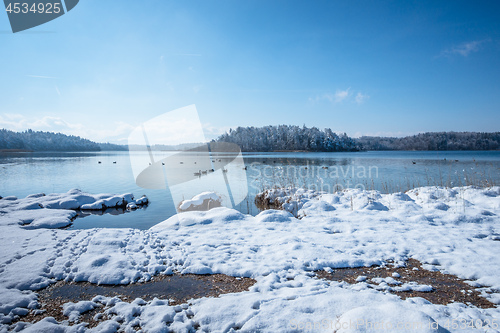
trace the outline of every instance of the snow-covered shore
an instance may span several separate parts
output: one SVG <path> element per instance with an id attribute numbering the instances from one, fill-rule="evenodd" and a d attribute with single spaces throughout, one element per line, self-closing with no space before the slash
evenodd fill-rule
<path id="1" fill-rule="evenodd" d="M 405 193 L 384 194 L 374 191 L 350 190 L 334 194 L 306 193 L 296 189 L 268 194 L 275 199 L 282 198 L 300 219 L 283 210 L 267 210 L 254 217 L 222 207 L 205 212 L 188 212 L 177 215 L 147 230 L 123 229 L 56 230 L 71 218 L 73 192 L 62 195 L 34 196 L 23 199 L 3 198 L 0 203 L 0 332 L 15 328 L 35 332 L 57 328 L 62 332 L 87 331 L 84 324 L 69 326 L 69 321 L 59 323 L 46 319 L 34 325 L 20 321 L 11 325 L 19 316 L 39 306 L 34 290 L 45 287 L 56 280 L 87 281 L 94 283 L 121 284 L 149 280 L 154 274 L 191 273 L 202 274 L 217 273 L 254 278 L 257 282 L 249 291 L 212 298 L 196 299 L 182 306 L 170 306 L 166 300 L 124 302 L 100 296 L 86 303 L 66 304 L 64 310 L 71 320 L 78 320 L 79 313 L 92 307 L 103 307 L 110 317 L 91 330 L 98 332 L 132 331 L 135 326 L 146 332 L 162 332 L 168 329 L 177 332 L 203 331 L 208 332 L 326 332 L 339 331 L 396 332 L 399 325 L 411 322 L 423 324 L 409 332 L 485 331 L 470 327 L 461 328 L 462 321 L 481 320 L 483 326 L 489 323 L 489 332 L 499 332 L 500 308 L 481 309 L 463 304 L 435 305 L 421 298 L 401 299 L 397 296 L 372 289 L 365 280 L 353 285 L 342 282 L 329 282 L 315 278 L 312 270 L 377 265 L 390 260 L 402 264 L 410 256 L 424 263 L 424 268 L 453 274 L 468 281 L 471 287 L 481 287 L 489 301 L 500 305 L 500 187 L 478 189 L 467 187 L 448 189 L 425 186 Z M 369 321 L 393 325 L 394 330 L 366 326 Z M 88 205 L 106 198 L 95 195 Z M 450 325 L 454 322 L 458 324 L 457 330 Z"/>

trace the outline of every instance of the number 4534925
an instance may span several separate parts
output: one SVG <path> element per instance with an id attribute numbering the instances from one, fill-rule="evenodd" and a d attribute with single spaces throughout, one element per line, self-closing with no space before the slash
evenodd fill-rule
<path id="1" fill-rule="evenodd" d="M 30 13 L 35 13 L 42 14 L 44 13 L 49 14 L 53 14 L 51 13 L 57 14 L 61 12 L 61 3 L 43 3 L 33 3 L 31 6 L 27 3 L 9 3 L 6 9 L 7 12 L 16 14 L 21 13 L 25 14 Z"/>
<path id="2" fill-rule="evenodd" d="M 444 323 L 443 327 L 447 329 L 451 329 L 455 330 L 460 328 L 461 329 L 489 329 L 487 328 L 498 329 L 499 325 L 496 318 L 491 320 L 487 319 L 482 320 L 480 319 L 475 320 L 455 319 L 447 319 Z"/>

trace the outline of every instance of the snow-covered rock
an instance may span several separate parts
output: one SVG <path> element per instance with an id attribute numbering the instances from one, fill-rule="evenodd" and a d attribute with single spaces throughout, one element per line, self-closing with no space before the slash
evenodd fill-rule
<path id="1" fill-rule="evenodd" d="M 198 210 L 207 210 L 214 207 L 219 207 L 221 204 L 221 198 L 214 192 L 204 192 L 195 196 L 191 199 L 182 201 L 179 205 L 179 211 Z"/>
<path id="2" fill-rule="evenodd" d="M 9 199 L 4 198 L 0 200 L 0 214 L 2 214 L 0 221 L 0 225 L 4 224 L 17 224 L 23 226 L 28 229 L 47 228 L 61 228 L 70 225 L 72 221 L 77 215 L 76 210 L 104 210 L 108 208 L 125 207 L 132 206 L 136 207 L 148 204 L 148 199 L 144 196 L 135 201 L 132 194 L 113 195 L 107 194 L 92 195 L 76 189 L 72 189 L 66 193 L 45 195 L 43 193 L 30 195 L 25 198 L 20 199 L 13 197 Z"/>

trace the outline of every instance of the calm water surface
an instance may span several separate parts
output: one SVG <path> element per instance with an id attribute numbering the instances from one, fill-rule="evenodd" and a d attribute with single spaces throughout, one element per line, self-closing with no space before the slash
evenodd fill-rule
<path id="1" fill-rule="evenodd" d="M 432 185 L 456 186 L 472 184 L 500 184 L 500 151 L 471 151 L 465 152 L 368 152 L 344 153 L 243 153 L 246 171 L 239 165 L 234 166 L 228 165 L 226 173 L 233 196 L 247 197 L 236 208 L 244 213 L 257 214 L 258 210 L 253 203 L 254 197 L 260 190 L 274 186 L 296 186 L 333 192 L 337 189 L 358 187 L 389 192 L 404 191 L 414 187 Z M 151 202 L 147 208 L 125 213 L 118 210 L 111 210 L 102 215 L 91 214 L 85 217 L 76 219 L 72 228 L 114 227 L 129 227 L 146 229 L 175 214 L 178 203 L 171 197 L 179 198 L 179 190 L 185 191 L 185 199 L 203 191 L 215 189 L 202 177 L 177 186 L 174 194 L 166 188 L 153 190 L 142 188 L 136 185 L 130 158 L 144 158 L 145 152 L 105 152 L 79 153 L 0 153 L 0 196 L 14 195 L 21 198 L 34 193 L 66 192 L 71 189 L 77 188 L 90 193 L 108 193 L 119 194 L 131 192 L 137 197 L 146 194 Z M 171 152 L 155 152 L 155 158 L 168 157 Z M 230 199 L 223 195 L 224 204 L 230 206 Z"/>

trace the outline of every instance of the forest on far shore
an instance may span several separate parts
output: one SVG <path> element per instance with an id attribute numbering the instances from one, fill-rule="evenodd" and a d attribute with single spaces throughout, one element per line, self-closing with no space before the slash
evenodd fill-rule
<path id="1" fill-rule="evenodd" d="M 487 133 L 483 132 L 429 132 L 416 135 L 399 138 L 387 137 L 372 137 L 366 136 L 356 139 L 357 143 L 361 146 L 363 150 L 410 150 L 425 151 L 468 150 L 496 150 L 500 149 L 500 132 Z"/>
<path id="2" fill-rule="evenodd" d="M 56 133 L 40 131 L 34 131 L 30 129 L 23 132 L 16 132 L 4 129 L 0 129 L 0 150 L 13 151 L 71 151 L 75 152 L 90 151 L 113 150 L 127 150 L 126 146 L 117 145 L 108 143 L 97 143 L 77 136 L 67 135 L 60 133 Z"/>
<path id="3" fill-rule="evenodd" d="M 489 133 L 479 132 L 432 132 L 398 138 L 392 137 L 381 137 L 365 136 L 358 138 L 352 138 L 344 134 L 338 135 L 330 129 L 321 130 L 315 127 L 309 128 L 296 126 L 281 125 L 277 126 L 253 127 L 239 127 L 220 136 L 216 142 L 231 142 L 239 145 L 243 151 L 257 152 L 278 151 L 320 151 L 325 152 L 348 151 L 397 150 L 444 151 L 449 150 L 500 150 L 500 132 Z"/>
<path id="4" fill-rule="evenodd" d="M 394 137 L 383 137 L 365 136 L 358 138 L 351 138 L 346 133 L 338 134 L 329 129 L 321 130 L 315 127 L 280 125 L 278 126 L 252 127 L 239 127 L 223 134 L 213 141 L 218 142 L 230 142 L 239 145 L 242 151 L 251 152 L 293 151 L 332 152 L 357 151 L 392 150 L 444 151 L 449 150 L 500 150 L 500 132 L 487 133 L 483 132 L 432 132 L 398 138 Z M 0 151 L 94 151 L 129 150 L 129 146 L 106 143 L 97 143 L 80 137 L 58 133 L 28 130 L 23 132 L 16 132 L 0 128 Z M 180 145 L 176 146 L 153 146 L 152 150 L 160 150 L 189 149 L 189 145 Z"/>

